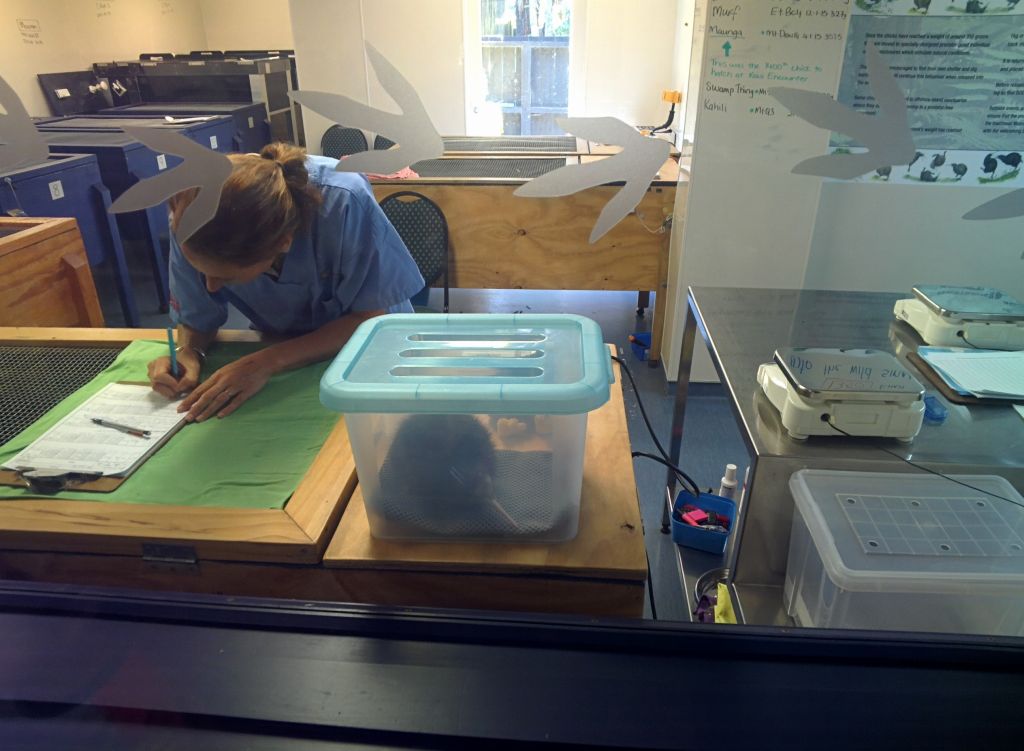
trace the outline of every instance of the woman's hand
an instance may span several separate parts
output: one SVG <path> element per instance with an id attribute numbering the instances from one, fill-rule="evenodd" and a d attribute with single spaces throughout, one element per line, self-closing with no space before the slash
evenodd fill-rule
<path id="1" fill-rule="evenodd" d="M 275 372 L 263 352 L 257 352 L 239 359 L 218 370 L 195 389 L 178 407 L 179 412 L 188 412 L 185 420 L 199 422 L 215 415 L 221 418 L 230 414 L 261 389 Z"/>
<path id="2" fill-rule="evenodd" d="M 192 349 L 183 349 L 177 353 L 178 377 L 170 372 L 170 357 L 160 357 L 150 362 L 148 366 L 148 374 L 153 390 L 170 399 L 177 398 L 195 388 L 199 381 L 201 370 L 201 362 L 197 354 Z"/>

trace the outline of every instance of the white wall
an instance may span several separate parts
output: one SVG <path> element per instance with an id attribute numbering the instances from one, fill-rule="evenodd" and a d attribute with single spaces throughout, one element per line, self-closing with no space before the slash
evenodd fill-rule
<path id="1" fill-rule="evenodd" d="M 462 0 L 385 0 L 363 0 L 364 38 L 376 47 L 409 81 L 419 95 L 434 125 L 441 134 L 465 134 L 465 104 Z M 369 86 L 369 105 L 397 112 L 397 108 L 378 83 L 371 68 Z"/>
<path id="2" fill-rule="evenodd" d="M 294 46 L 288 0 L 199 0 L 208 48 L 216 50 L 267 49 L 290 49 Z"/>
<path id="3" fill-rule="evenodd" d="M 578 60 L 574 56 L 570 73 L 571 80 L 582 72 L 583 91 L 570 102 L 576 106 L 569 110 L 571 116 L 615 116 L 630 124 L 661 124 L 667 116 L 668 105 L 661 101 L 661 91 L 676 88 L 673 73 L 676 36 L 677 0 L 648 0 L 638 3 L 620 0 L 578 0 L 573 7 L 573 13 L 584 12 L 580 30 L 583 48 Z"/>
<path id="4" fill-rule="evenodd" d="M 81 0 L 3 0 L 0 4 L 0 74 L 10 83 L 32 115 L 46 115 L 50 113 L 36 77 L 38 73 L 85 70 L 95 61 L 135 58 L 145 51 L 182 52 L 206 47 L 206 39 L 198 0 L 107 0 L 88 2 Z M 23 37 L 19 30 L 18 19 L 30 19 L 39 23 L 41 44 Z"/>
<path id="5" fill-rule="evenodd" d="M 363 50 L 364 41 L 371 43 L 407 78 L 419 94 L 436 128 L 444 135 L 465 133 L 465 95 L 464 90 L 462 0 L 436 0 L 426 3 L 415 0 L 388 0 L 382 3 L 363 0 L 289 0 L 299 78 L 304 89 L 336 92 L 387 111 L 397 111 L 396 106 L 382 89 L 367 64 Z M 303 113 L 307 143 L 311 152 L 318 153 L 320 137 L 331 123 L 305 107 Z"/>
<path id="6" fill-rule="evenodd" d="M 700 79 L 703 60 L 706 29 L 708 0 L 693 0 L 692 35 L 686 87 L 687 97 L 684 101 L 685 115 L 682 129 L 684 141 L 693 143 L 698 109 Z"/>
<path id="7" fill-rule="evenodd" d="M 290 14 L 298 76 L 304 89 L 328 91 L 345 95 L 362 102 L 367 102 L 366 59 L 362 49 L 362 16 L 360 0 L 290 0 Z M 308 149 L 312 153 L 319 153 L 319 142 L 324 131 L 333 123 L 308 108 L 303 108 L 303 124 Z"/>
<path id="8" fill-rule="evenodd" d="M 683 105 L 677 107 L 677 114 L 674 127 L 678 131 L 684 130 L 679 126 L 685 121 L 685 110 L 688 99 L 688 91 L 690 84 L 690 67 L 695 23 L 695 0 L 677 0 L 676 5 L 675 30 L 675 37 L 672 60 L 672 84 L 671 88 L 683 92 Z M 682 142 L 677 138 L 677 144 Z"/>
<path id="9" fill-rule="evenodd" d="M 834 182 L 823 185 L 803 286 L 807 288 L 907 292 L 917 284 L 953 284 L 997 287 L 1020 299 L 1024 299 L 1024 263 L 1021 259 L 1024 218 L 995 221 L 963 221 L 962 214 L 999 194 L 998 190 L 964 187 L 897 185 L 871 185 Z"/>
<path id="10" fill-rule="evenodd" d="M 698 54 L 694 46 L 702 42 L 695 34 L 697 6 L 704 5 L 704 0 L 677 0 L 676 13 L 676 33 L 673 59 L 672 88 L 683 91 L 683 104 L 677 108 L 675 124 L 677 146 L 683 146 L 683 135 L 692 140 L 692 131 L 684 134 L 684 125 L 691 96 L 695 91 L 698 81 L 691 84 L 691 58 Z M 677 291 L 682 281 L 683 243 L 685 232 L 685 214 L 688 197 L 689 183 L 689 171 L 680 170 L 680 180 L 677 186 L 673 215 L 672 234 L 670 238 L 667 289 L 656 300 L 656 305 L 664 305 L 667 325 L 666 333 L 675 336 L 671 322 L 683 313 Z M 669 341 L 662 341 L 662 357 L 670 350 Z M 675 378 L 677 368 L 671 372 L 671 378 Z M 689 91 L 692 84 L 694 92 Z M 696 64 L 699 68 L 699 59 Z"/>

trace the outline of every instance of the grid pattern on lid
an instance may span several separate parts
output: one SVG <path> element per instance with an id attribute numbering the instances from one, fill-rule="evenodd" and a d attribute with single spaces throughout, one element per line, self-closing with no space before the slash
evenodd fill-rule
<path id="1" fill-rule="evenodd" d="M 509 158 L 484 159 L 478 158 L 445 158 L 420 161 L 412 165 L 412 169 L 422 178 L 460 177 L 465 178 L 534 178 L 565 166 L 567 162 L 562 158 L 533 158 L 529 159 Z"/>
<path id="2" fill-rule="evenodd" d="M 1011 509 L 1000 509 L 1001 501 L 979 494 L 975 497 L 909 497 L 837 493 L 836 500 L 865 554 L 943 557 L 1024 557 L 1024 541 L 1019 533 L 1022 515 Z M 1016 523 L 1007 517 L 1017 517 Z"/>
<path id="3" fill-rule="evenodd" d="M 5 444 L 28 427 L 57 404 L 108 367 L 122 351 L 117 348 L 0 347 L 0 445 Z"/>
<path id="4" fill-rule="evenodd" d="M 576 138 L 572 136 L 554 136 L 539 138 L 509 138 L 505 137 L 485 138 L 451 137 L 444 138 L 445 150 L 452 151 L 508 152 L 512 151 L 535 152 L 574 152 L 577 147 Z"/>

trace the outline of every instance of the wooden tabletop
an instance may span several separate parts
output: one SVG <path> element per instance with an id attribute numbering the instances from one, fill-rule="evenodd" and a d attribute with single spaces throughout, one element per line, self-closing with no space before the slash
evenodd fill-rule
<path id="1" fill-rule="evenodd" d="M 314 564 L 320 561 L 322 551 L 355 484 L 355 466 L 344 421 L 340 418 L 284 509 L 239 509 L 166 504 L 109 503 L 51 498 L 8 499 L 0 502 L 0 551 L 12 550 L 102 554 L 116 560 L 115 556 L 138 556 L 146 543 L 186 547 L 201 561 L 246 561 Z M 164 329 L 0 327 L 0 345 L 72 347 L 122 346 L 137 339 L 166 340 Z M 259 332 L 222 329 L 216 341 L 260 341 Z"/>
<path id="2" fill-rule="evenodd" d="M 0 344 L 7 345 L 24 344 L 34 346 L 81 346 L 100 347 L 110 344 L 123 344 L 140 339 L 166 341 L 166 329 L 126 328 L 96 328 L 84 327 L 78 328 L 56 327 L 16 327 L 0 326 Z M 259 332 L 251 330 L 239 330 L 223 329 L 218 332 L 217 342 L 256 342 L 266 338 Z"/>
<path id="3" fill-rule="evenodd" d="M 562 543 L 433 543 L 374 539 L 370 533 L 363 495 L 357 486 L 322 561 L 326 567 L 523 574 L 536 573 L 642 581 L 647 575 L 646 557 L 621 386 L 621 375 L 616 364 L 616 383 L 612 385 L 610 402 L 589 414 L 585 455 L 579 532 L 575 539 Z"/>

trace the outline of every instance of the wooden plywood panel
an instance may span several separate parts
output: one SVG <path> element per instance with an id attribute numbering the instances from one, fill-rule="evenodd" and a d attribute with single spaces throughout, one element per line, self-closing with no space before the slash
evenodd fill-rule
<path id="1" fill-rule="evenodd" d="M 601 210 L 620 188 L 606 185 L 561 198 L 520 198 L 513 195 L 516 185 L 413 184 L 374 184 L 374 191 L 378 200 L 401 190 L 415 190 L 439 204 L 449 224 L 452 258 L 450 287 L 498 289 L 637 290 L 660 290 L 664 282 L 661 257 L 667 255 L 667 234 L 652 234 L 640 224 L 637 215 L 630 215 L 593 246 L 588 237 Z M 657 228 L 674 207 L 675 187 L 649 189 L 638 208 L 646 225 Z"/>

